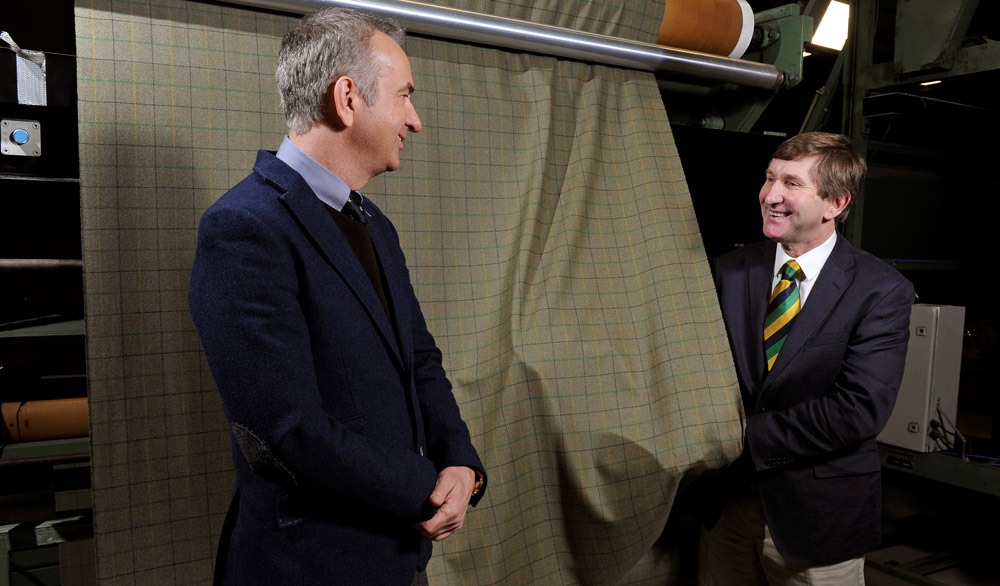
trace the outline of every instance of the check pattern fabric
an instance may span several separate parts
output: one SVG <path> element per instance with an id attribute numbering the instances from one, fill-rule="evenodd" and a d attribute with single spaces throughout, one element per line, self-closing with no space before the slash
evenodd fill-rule
<path id="1" fill-rule="evenodd" d="M 687 546 L 698 534 L 674 496 L 698 474 L 730 465 L 743 451 L 742 401 L 723 321 L 681 160 L 653 73 L 412 34 L 405 45 L 419 87 L 417 109 L 426 128 L 406 141 L 402 166 L 367 183 L 363 196 L 385 211 L 398 231 L 416 293 L 490 480 L 487 492 L 456 535 L 436 545 L 426 575 L 434 586 L 557 584 L 688 584 Z M 299 17 L 219 3 L 148 0 L 75 0 L 81 196 L 93 485 L 95 582 L 105 586 L 211 584 L 215 549 L 231 493 L 230 434 L 188 310 L 187 293 L 199 216 L 215 199 L 247 175 L 260 148 L 273 150 L 287 131 L 273 79 L 280 40 Z M 436 5 L 654 43 L 664 3 L 609 0 L 442 0 Z"/>
<path id="2" fill-rule="evenodd" d="M 793 320 L 799 312 L 801 307 L 797 278 L 803 271 L 796 261 L 790 260 L 784 264 L 779 272 L 779 281 L 772 292 L 764 324 L 764 347 L 768 370 L 771 370 L 783 345 L 785 339 L 792 326 Z"/>

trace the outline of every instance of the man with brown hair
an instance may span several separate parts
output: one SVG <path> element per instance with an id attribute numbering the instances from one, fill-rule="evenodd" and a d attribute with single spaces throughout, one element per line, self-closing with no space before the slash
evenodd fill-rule
<path id="1" fill-rule="evenodd" d="M 854 247 L 835 229 L 858 197 L 867 167 L 845 136 L 812 131 L 788 139 L 774 151 L 758 196 L 766 240 L 720 256 L 712 268 L 744 402 L 746 419 L 744 453 L 702 496 L 711 494 L 700 545 L 699 580 L 700 586 L 840 584 L 864 585 L 864 555 L 879 544 L 881 537 L 881 465 L 876 440 L 891 414 L 903 374 L 914 293 L 913 285 L 886 263 Z"/>

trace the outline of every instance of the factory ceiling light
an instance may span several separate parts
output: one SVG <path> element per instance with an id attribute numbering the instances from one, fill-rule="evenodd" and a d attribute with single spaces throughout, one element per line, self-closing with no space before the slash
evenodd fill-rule
<path id="1" fill-rule="evenodd" d="M 831 0 L 818 25 L 811 42 L 812 45 L 824 47 L 838 51 L 842 49 L 847 37 L 849 14 L 850 8 L 848 3 L 837 0 Z"/>

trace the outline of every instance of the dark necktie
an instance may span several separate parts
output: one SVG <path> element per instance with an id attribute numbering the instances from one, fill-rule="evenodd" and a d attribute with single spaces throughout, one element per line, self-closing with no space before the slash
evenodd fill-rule
<path id="1" fill-rule="evenodd" d="M 353 219 L 363 224 L 367 224 L 367 215 L 362 205 L 363 200 L 361 196 L 358 192 L 351 190 L 348 201 L 343 205 L 342 212 L 344 213 Z"/>
<path id="2" fill-rule="evenodd" d="M 801 268 L 795 260 L 789 260 L 782 267 L 779 273 L 780 279 L 771 296 L 764 325 L 764 347 L 768 371 L 772 368 L 775 361 L 793 322 L 793 318 L 797 315 L 800 309 L 800 297 L 796 278 L 801 272 Z"/>

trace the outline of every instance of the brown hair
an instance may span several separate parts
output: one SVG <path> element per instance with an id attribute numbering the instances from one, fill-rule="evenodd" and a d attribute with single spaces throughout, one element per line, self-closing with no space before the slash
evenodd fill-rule
<path id="1" fill-rule="evenodd" d="M 787 161 L 792 161 L 815 155 L 818 159 L 812 169 L 810 178 L 816 186 L 818 195 L 824 199 L 836 195 L 845 194 L 851 196 L 848 204 L 837 218 L 837 222 L 842 222 L 848 215 L 849 211 L 859 196 L 867 170 L 866 162 L 853 147 L 848 136 L 825 132 L 806 132 L 787 139 L 772 153 L 772 158 Z"/>

